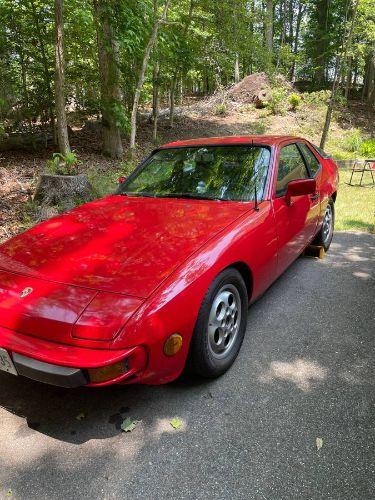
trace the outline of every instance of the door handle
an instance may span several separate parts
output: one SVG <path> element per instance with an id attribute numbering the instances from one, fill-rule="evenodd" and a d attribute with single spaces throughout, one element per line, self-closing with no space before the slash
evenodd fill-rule
<path id="1" fill-rule="evenodd" d="M 311 194 L 310 198 L 312 201 L 317 200 L 319 197 L 319 193 L 316 193 L 312 195 Z"/>

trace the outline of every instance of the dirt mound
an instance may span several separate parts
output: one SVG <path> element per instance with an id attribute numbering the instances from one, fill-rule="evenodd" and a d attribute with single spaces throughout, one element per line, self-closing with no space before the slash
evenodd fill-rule
<path id="1" fill-rule="evenodd" d="M 229 88 L 218 92 L 199 105 L 205 110 L 213 109 L 219 105 L 224 105 L 229 109 L 235 109 L 241 105 L 254 104 L 258 107 L 264 106 L 271 91 L 274 86 L 285 88 L 286 93 L 295 92 L 292 84 L 282 75 L 276 75 L 272 84 L 266 73 L 261 72 L 249 75 L 239 82 Z"/>
<path id="2" fill-rule="evenodd" d="M 246 104 L 255 102 L 260 97 L 266 98 L 267 94 L 271 91 L 271 87 L 268 76 L 264 73 L 254 73 L 256 74 L 249 75 L 229 89 L 228 93 L 228 97 L 232 99 L 233 101 L 243 103 L 241 104 Z"/>

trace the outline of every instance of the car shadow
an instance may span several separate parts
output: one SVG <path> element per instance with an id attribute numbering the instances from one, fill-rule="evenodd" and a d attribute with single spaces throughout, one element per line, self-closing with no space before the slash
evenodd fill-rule
<path id="1" fill-rule="evenodd" d="M 121 422 L 127 417 L 143 421 L 151 427 L 157 420 L 169 419 L 176 415 L 190 415 L 198 406 L 202 407 L 214 399 L 220 401 L 225 391 L 236 390 L 236 384 L 254 379 L 250 398 L 261 401 L 264 396 L 263 388 L 271 385 L 279 391 L 286 390 L 289 395 L 299 395 L 301 391 L 313 390 L 333 373 L 328 371 L 321 345 L 325 342 L 328 350 L 344 352 L 350 362 L 353 350 L 359 346 L 356 332 L 342 331 L 328 338 L 316 318 L 316 313 L 325 306 L 328 314 L 331 309 L 326 303 L 320 306 L 317 291 L 322 287 L 322 278 L 327 286 L 335 290 L 337 303 L 345 299 L 346 289 L 338 290 L 329 280 L 337 275 L 338 269 L 345 274 L 345 283 L 351 283 L 356 296 L 369 287 L 366 277 L 370 270 L 369 256 L 374 246 L 374 239 L 369 235 L 356 235 L 354 239 L 347 233 L 337 233 L 329 257 L 322 261 L 315 259 L 299 259 L 270 288 L 252 307 L 248 325 L 248 332 L 238 360 L 228 373 L 216 381 L 200 379 L 186 373 L 174 382 L 163 386 L 114 386 L 92 389 L 87 388 L 67 389 L 46 385 L 21 377 L 0 373 L 0 407 L 21 419 L 17 424 L 16 437 L 24 437 L 36 432 L 73 444 L 81 444 L 93 439 L 104 440 L 121 434 Z M 313 295 L 317 302 L 316 309 L 301 317 L 306 297 Z M 342 372 L 341 380 L 351 382 L 360 379 L 360 374 Z M 299 334 L 301 323 L 309 322 L 307 335 Z M 288 293 L 294 304 L 288 306 Z M 300 287 L 297 294 L 292 289 L 296 286 Z M 269 316 L 270 310 L 275 317 Z"/>
<path id="2" fill-rule="evenodd" d="M 37 431 L 57 439 L 75 444 L 79 444 L 92 439 L 105 439 L 119 434 L 123 420 L 128 417 L 140 420 L 148 416 L 148 402 L 154 401 L 173 399 L 182 391 L 210 395 L 210 381 L 185 373 L 175 381 L 165 386 L 126 385 L 122 386 L 118 385 L 92 389 L 83 387 L 74 389 L 61 388 L 44 384 L 22 377 L 17 377 L 4 373 L 0 373 L 0 406 L 9 412 L 22 418 L 23 422 L 19 427 L 16 435 L 24 437 L 32 431 Z"/>

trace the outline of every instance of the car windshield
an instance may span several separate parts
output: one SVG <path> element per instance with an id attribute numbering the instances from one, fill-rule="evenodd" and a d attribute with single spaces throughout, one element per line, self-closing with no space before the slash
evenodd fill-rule
<path id="1" fill-rule="evenodd" d="M 121 185 L 120 193 L 130 196 L 140 196 L 186 198 L 243 201 L 255 200 L 255 189 L 258 201 L 262 198 L 270 160 L 270 151 L 267 147 L 255 146 L 219 146 L 205 147 L 193 147 L 166 149 L 156 152 Z"/>

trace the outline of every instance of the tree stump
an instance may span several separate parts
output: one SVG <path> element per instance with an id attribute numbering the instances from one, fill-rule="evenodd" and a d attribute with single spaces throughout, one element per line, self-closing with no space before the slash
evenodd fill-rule
<path id="1" fill-rule="evenodd" d="M 82 201 L 86 202 L 92 200 L 94 196 L 93 188 L 87 178 L 85 174 L 75 175 L 66 175 L 42 174 L 35 191 L 34 200 L 44 205 L 52 206 L 55 205 L 61 205 L 65 209 L 69 209 L 76 205 L 78 201 Z"/>

